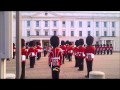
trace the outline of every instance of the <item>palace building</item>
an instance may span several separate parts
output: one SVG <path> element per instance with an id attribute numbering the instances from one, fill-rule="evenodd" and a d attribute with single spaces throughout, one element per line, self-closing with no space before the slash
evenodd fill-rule
<path id="1" fill-rule="evenodd" d="M 46 44 L 50 45 L 49 44 L 50 37 L 53 35 L 55 35 L 59 36 L 60 40 L 68 40 L 74 43 L 77 39 L 83 38 L 86 43 L 86 41 L 85 40 L 88 35 L 90 35 L 94 37 L 94 44 L 98 43 L 99 44 L 112 44 L 113 46 L 114 51 L 120 51 L 120 11 L 21 11 L 21 22 L 22 38 L 23 38 L 27 41 L 35 40 L 36 41 L 40 41 L 43 47 Z M 15 26 L 16 22 L 14 17 L 14 25 L 13 40 L 15 43 L 16 35 L 15 37 L 16 31 Z"/>

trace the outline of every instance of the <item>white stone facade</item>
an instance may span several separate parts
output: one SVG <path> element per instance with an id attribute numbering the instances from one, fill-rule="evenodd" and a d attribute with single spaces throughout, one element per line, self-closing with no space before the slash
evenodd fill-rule
<path id="1" fill-rule="evenodd" d="M 35 40 L 40 40 L 41 44 L 42 42 L 42 47 L 45 43 L 49 43 L 49 40 L 52 35 L 56 32 L 56 36 L 57 34 L 60 38 L 60 40 L 68 40 L 73 42 L 77 39 L 83 38 L 86 43 L 86 41 L 85 40 L 88 35 L 88 31 L 90 31 L 90 36 L 91 34 L 94 38 L 94 43 L 92 44 L 96 44 L 97 41 L 100 44 L 104 44 L 108 43 L 109 44 L 113 44 L 114 50 L 115 51 L 120 51 L 120 38 L 119 40 L 120 34 L 120 11 L 23 11 L 21 12 L 22 30 L 22 36 L 26 41 Z M 14 28 L 14 43 L 15 41 L 15 26 Z M 28 28 L 27 23 L 28 22 L 30 22 L 30 26 Z M 45 23 L 48 23 L 48 26 L 46 27 L 45 28 Z M 36 32 L 39 32 L 39 34 L 37 37 Z M 39 23 L 38 27 L 36 26 L 36 22 L 38 25 L 38 21 Z M 64 28 L 62 24 L 66 24 Z M 26 35 L 30 32 L 30 36 Z M 63 36 L 63 32 L 65 32 L 65 36 Z M 74 33 L 73 37 L 72 35 L 71 37 L 71 33 Z M 80 37 L 80 32 L 82 32 L 82 34 Z M 14 20 L 14 26 L 15 24 L 15 18 Z M 88 27 L 88 24 L 90 24 L 90 27 Z M 97 32 L 100 35 L 96 35 Z M 56 23 L 56 26 L 53 25 Z M 46 32 L 46 36 L 45 34 Z M 106 33 L 106 37 L 105 35 Z"/>

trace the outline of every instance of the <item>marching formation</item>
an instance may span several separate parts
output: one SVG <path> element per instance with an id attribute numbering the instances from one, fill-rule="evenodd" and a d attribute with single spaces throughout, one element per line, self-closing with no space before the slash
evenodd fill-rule
<path id="1" fill-rule="evenodd" d="M 48 54 L 48 64 L 51 69 L 52 77 L 54 79 L 59 79 L 60 68 L 62 64 L 65 64 L 65 60 L 68 60 L 70 63 L 72 60 L 72 56 L 74 56 L 75 60 L 75 68 L 78 67 L 78 71 L 83 71 L 84 69 L 84 61 L 86 61 L 87 71 L 86 78 L 89 78 L 89 72 L 92 71 L 93 63 L 94 59 L 94 55 L 111 54 L 112 54 L 113 48 L 112 44 L 111 43 L 109 47 L 108 43 L 107 45 L 101 45 L 95 44 L 97 45 L 92 45 L 94 40 L 95 39 L 91 36 L 86 37 L 86 43 L 87 45 L 85 47 L 85 43 L 83 39 L 81 37 L 80 39 L 75 41 L 75 44 L 74 44 L 68 40 L 66 41 L 62 40 L 61 43 L 58 36 L 52 36 L 50 39 L 50 45 L 49 48 L 46 44 L 44 47 L 41 47 L 41 44 L 42 43 L 33 41 L 27 42 L 26 43 L 24 39 L 21 39 L 21 58 L 22 68 L 21 75 L 21 79 L 25 79 L 25 65 L 26 59 L 29 59 L 30 63 L 30 68 L 34 68 L 35 62 L 36 60 L 40 60 L 41 58 L 41 56 L 42 50 L 45 58 Z M 15 59 L 16 49 L 14 42 L 13 45 L 13 59 Z"/>

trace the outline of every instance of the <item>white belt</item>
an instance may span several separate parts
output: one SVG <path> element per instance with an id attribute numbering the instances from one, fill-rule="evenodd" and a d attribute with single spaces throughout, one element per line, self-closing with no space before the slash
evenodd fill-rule
<path id="1" fill-rule="evenodd" d="M 84 52 L 79 52 L 79 56 L 81 56 L 82 53 L 83 58 L 85 56 Z"/>
<path id="2" fill-rule="evenodd" d="M 16 50 L 17 49 L 13 49 L 14 53 Z"/>
<path id="3" fill-rule="evenodd" d="M 89 54 L 90 55 L 92 59 L 93 57 L 94 59 L 94 54 L 92 53 L 86 53 L 87 56 L 86 57 L 87 59 Z"/>
<path id="4" fill-rule="evenodd" d="M 26 60 L 26 56 L 24 55 L 22 55 L 22 61 L 25 61 Z"/>
<path id="5" fill-rule="evenodd" d="M 32 57 L 36 55 L 34 54 L 36 53 L 32 52 L 30 54 Z"/>
<path id="6" fill-rule="evenodd" d="M 38 52 L 41 52 L 40 48 L 39 50 L 38 48 Z"/>
<path id="7" fill-rule="evenodd" d="M 60 59 L 60 57 L 52 57 L 54 58 L 50 58 L 53 59 Z"/>

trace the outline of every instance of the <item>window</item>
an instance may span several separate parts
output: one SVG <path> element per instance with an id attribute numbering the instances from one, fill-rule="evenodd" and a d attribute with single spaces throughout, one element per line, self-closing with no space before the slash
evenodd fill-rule
<path id="1" fill-rule="evenodd" d="M 82 31 L 79 31 L 79 36 L 82 36 Z"/>
<path id="2" fill-rule="evenodd" d="M 90 27 L 90 20 L 88 23 L 88 27 Z"/>
<path id="3" fill-rule="evenodd" d="M 27 31 L 27 36 L 30 36 L 30 31 Z"/>
<path id="4" fill-rule="evenodd" d="M 39 27 L 39 21 L 36 21 L 36 27 Z"/>
<path id="5" fill-rule="evenodd" d="M 45 31 L 45 36 L 48 36 L 48 31 Z"/>
<path id="6" fill-rule="evenodd" d="M 107 27 L 107 22 L 104 22 L 104 27 Z"/>
<path id="7" fill-rule="evenodd" d="M 66 24 L 65 21 L 62 21 L 62 25 L 64 28 Z"/>
<path id="8" fill-rule="evenodd" d="M 115 22 L 112 22 L 112 27 L 115 27 Z"/>
<path id="9" fill-rule="evenodd" d="M 30 21 L 28 19 L 27 23 L 27 27 L 30 27 Z"/>
<path id="10" fill-rule="evenodd" d="M 96 31 L 96 36 L 99 36 L 99 31 Z"/>
<path id="11" fill-rule="evenodd" d="M 96 27 L 99 27 L 99 22 L 96 22 Z"/>
<path id="12" fill-rule="evenodd" d="M 36 31 L 36 36 L 39 36 L 39 31 Z"/>
<path id="13" fill-rule="evenodd" d="M 74 21 L 71 21 L 71 27 L 74 27 Z"/>
<path id="14" fill-rule="evenodd" d="M 48 27 L 48 21 L 45 21 L 45 27 Z"/>
<path id="15" fill-rule="evenodd" d="M 56 27 L 57 25 L 57 21 L 53 21 L 53 26 Z"/>
<path id="16" fill-rule="evenodd" d="M 104 31 L 104 36 L 107 36 L 107 31 Z"/>
<path id="17" fill-rule="evenodd" d="M 82 27 L 82 23 L 83 22 L 79 21 L 79 27 Z"/>
<path id="18" fill-rule="evenodd" d="M 90 36 L 91 32 L 89 30 L 88 32 L 88 36 Z"/>
<path id="19" fill-rule="evenodd" d="M 62 35 L 65 36 L 65 31 L 63 31 Z"/>
<path id="20" fill-rule="evenodd" d="M 112 31 L 112 36 L 115 36 L 115 31 Z"/>
<path id="21" fill-rule="evenodd" d="M 71 36 L 74 36 L 74 31 L 71 31 Z"/>
<path id="22" fill-rule="evenodd" d="M 57 33 L 58 32 L 54 31 L 54 35 L 57 35 Z"/>

